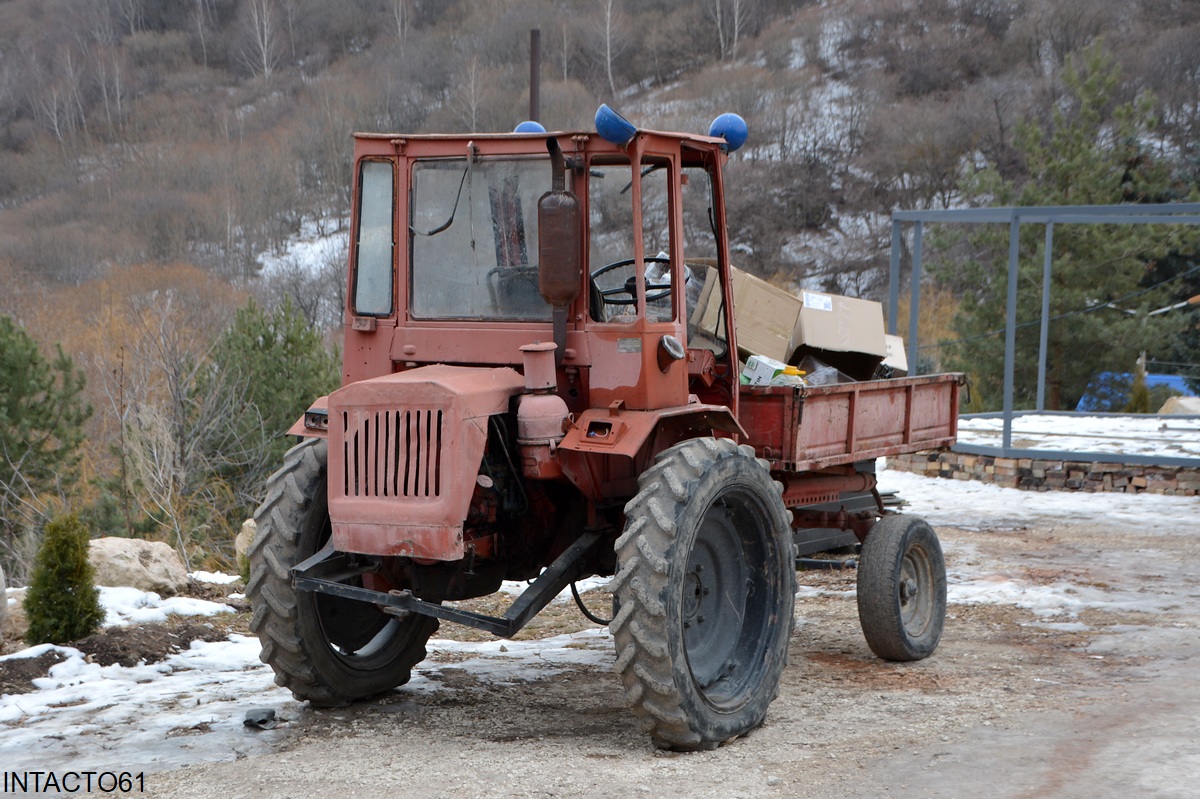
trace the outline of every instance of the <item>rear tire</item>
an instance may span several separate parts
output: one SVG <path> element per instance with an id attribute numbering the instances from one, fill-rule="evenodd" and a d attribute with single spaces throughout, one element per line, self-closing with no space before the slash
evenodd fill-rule
<path id="1" fill-rule="evenodd" d="M 782 486 L 772 480 L 765 461 L 756 460 L 752 449 L 725 439 L 704 438 L 688 441 L 664 451 L 639 480 L 640 491 L 625 507 L 626 527 L 616 544 L 619 569 L 611 584 L 618 611 L 610 627 L 618 649 L 615 669 L 621 676 L 629 704 L 659 748 L 688 751 L 710 749 L 761 726 L 777 692 L 792 629 L 795 590 L 794 553 L 789 515 L 781 500 Z"/>
<path id="2" fill-rule="evenodd" d="M 883 517 L 872 527 L 863 545 L 857 576 L 857 599 L 860 621 L 867 643 L 876 655 L 886 660 L 903 662 L 923 659 L 932 654 L 940 641 L 946 609 L 946 577 L 944 556 L 935 532 L 923 519 L 905 514 Z"/>
<path id="3" fill-rule="evenodd" d="M 311 438 L 288 451 L 283 467 L 267 481 L 267 498 L 256 513 L 257 533 L 248 551 L 251 577 L 246 591 L 254 610 L 250 625 L 261 641 L 260 659 L 274 669 L 276 683 L 291 690 L 294 696 L 318 706 L 336 706 L 381 693 L 409 681 L 412 667 L 426 656 L 425 643 L 438 627 L 437 619 L 416 615 L 400 620 L 381 612 L 372 604 L 293 589 L 290 569 L 321 549 L 331 536 L 326 489 L 327 443 Z"/>

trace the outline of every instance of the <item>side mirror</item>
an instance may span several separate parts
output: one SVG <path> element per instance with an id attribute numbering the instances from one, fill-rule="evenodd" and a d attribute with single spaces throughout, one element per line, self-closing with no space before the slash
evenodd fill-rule
<path id="1" fill-rule="evenodd" d="M 581 211 L 578 197 L 566 189 L 565 178 L 566 167 L 565 160 L 557 140 L 551 136 L 547 141 L 553 168 L 552 189 L 540 198 L 538 204 L 538 287 L 542 298 L 553 307 L 554 342 L 558 345 L 555 353 L 556 361 L 560 361 L 566 348 L 566 326 L 568 307 L 579 296 L 582 264 L 582 246 L 580 230 Z"/>

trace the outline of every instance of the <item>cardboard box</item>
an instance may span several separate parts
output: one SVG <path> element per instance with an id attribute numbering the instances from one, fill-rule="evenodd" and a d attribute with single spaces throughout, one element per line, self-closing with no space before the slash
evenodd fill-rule
<path id="1" fill-rule="evenodd" d="M 741 382 L 746 385 L 773 386 L 797 386 L 805 384 L 798 368 L 765 356 L 757 355 L 751 355 L 745 364 L 741 373 Z"/>
<path id="2" fill-rule="evenodd" d="M 885 329 L 881 303 L 872 301 L 803 290 L 801 298 L 802 307 L 791 337 L 789 361 L 794 363 L 811 354 L 858 380 L 868 380 L 886 355 Z"/>
<path id="3" fill-rule="evenodd" d="M 734 300 L 736 331 L 739 350 L 746 355 L 757 354 L 785 362 L 790 354 L 790 338 L 800 310 L 799 300 L 795 296 L 760 279 L 734 268 L 731 272 Z M 704 288 L 691 321 L 704 331 L 711 333 L 716 332 L 721 310 L 721 296 L 715 268 L 707 271 Z"/>
<path id="4" fill-rule="evenodd" d="M 735 268 L 731 270 L 738 348 L 743 357 L 756 354 L 793 365 L 809 353 L 858 380 L 868 380 L 887 353 L 881 303 L 805 290 L 799 297 Z M 713 333 L 720 317 L 720 296 L 715 270 L 709 269 L 704 287 L 690 321 L 702 331 Z"/>
<path id="5" fill-rule="evenodd" d="M 883 361 L 883 365 L 892 368 L 892 377 L 900 377 L 908 375 L 908 368 L 907 355 L 904 341 L 899 335 L 885 334 L 885 341 L 887 354 Z"/>

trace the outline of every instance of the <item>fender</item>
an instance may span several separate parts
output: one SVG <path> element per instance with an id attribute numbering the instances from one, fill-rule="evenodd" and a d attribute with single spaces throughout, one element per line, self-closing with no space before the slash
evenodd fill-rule
<path id="1" fill-rule="evenodd" d="M 287 430 L 286 435 L 304 438 L 313 438 L 328 439 L 328 406 L 329 398 L 326 394 L 313 402 L 302 416 Z"/>
<path id="2" fill-rule="evenodd" d="M 557 456 L 567 477 L 590 499 L 603 500 L 636 494 L 636 476 L 642 470 L 635 467 L 635 461 L 652 451 L 657 452 L 686 439 L 711 435 L 715 430 L 743 438 L 747 434 L 728 407 L 695 403 L 668 408 L 647 410 L 627 410 L 619 400 L 606 409 L 590 409 L 583 412 L 571 426 L 557 448 Z M 624 456 L 625 464 L 617 465 L 611 456 Z"/>

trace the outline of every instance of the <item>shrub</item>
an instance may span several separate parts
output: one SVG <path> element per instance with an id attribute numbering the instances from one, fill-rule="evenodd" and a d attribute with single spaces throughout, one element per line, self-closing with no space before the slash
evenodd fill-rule
<path id="1" fill-rule="evenodd" d="M 46 525 L 42 544 L 36 557 L 32 579 L 24 604 L 29 624 L 25 640 L 30 644 L 50 643 L 61 644 L 86 637 L 97 630 L 105 615 L 99 601 L 99 593 L 94 584 L 93 570 L 88 558 L 89 537 L 87 529 L 75 514 L 57 517 Z"/>

